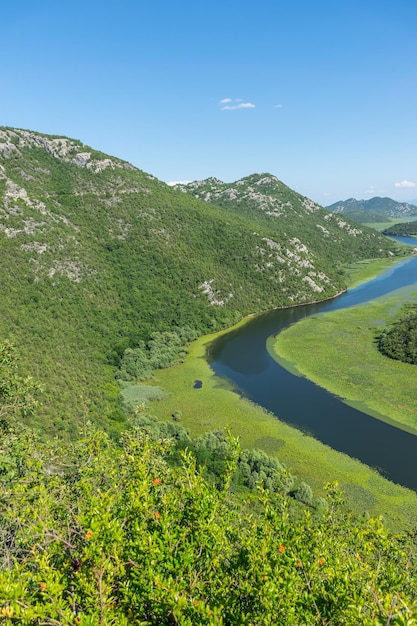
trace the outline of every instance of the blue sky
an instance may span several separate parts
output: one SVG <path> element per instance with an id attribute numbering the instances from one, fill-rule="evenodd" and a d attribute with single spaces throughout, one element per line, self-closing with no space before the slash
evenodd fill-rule
<path id="1" fill-rule="evenodd" d="M 378 195 L 401 200 L 417 199 L 417 4 L 411 0 L 261 0 L 187 1 L 162 0 L 82 0 L 3 0 L 1 15 L 1 39 L 0 124 L 77 138 L 95 148 L 124 159 L 167 182 L 216 177 L 227 183 L 255 172 L 270 172 L 294 189 L 324 205 L 349 197 L 368 198 Z"/>

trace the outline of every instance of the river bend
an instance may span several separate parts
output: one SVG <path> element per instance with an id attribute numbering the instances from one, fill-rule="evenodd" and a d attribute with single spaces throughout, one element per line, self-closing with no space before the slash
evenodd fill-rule
<path id="1" fill-rule="evenodd" d="M 209 354 L 210 364 L 216 374 L 229 380 L 243 396 L 264 407 L 285 422 L 318 439 L 328 445 L 375 468 L 383 475 L 392 481 L 417 491 L 417 437 L 383 422 L 347 405 L 340 399 L 303 377 L 295 376 L 279 365 L 268 353 L 266 347 L 267 339 L 305 316 L 354 306 L 384 295 L 401 287 L 415 284 L 417 279 L 417 256 L 398 264 L 392 269 L 373 280 L 359 286 L 330 301 L 270 311 L 255 317 L 243 327 L 232 331 L 218 339 L 211 345 Z"/>

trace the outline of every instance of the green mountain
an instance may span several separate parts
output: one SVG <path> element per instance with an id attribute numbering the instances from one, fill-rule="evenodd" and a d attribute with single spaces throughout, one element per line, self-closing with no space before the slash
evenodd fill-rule
<path id="1" fill-rule="evenodd" d="M 188 328 L 201 333 L 229 325 L 244 315 L 274 307 L 331 297 L 344 288 L 342 264 L 350 260 L 396 254 L 395 245 L 376 233 L 326 211 L 268 175 L 255 175 L 229 186 L 212 179 L 189 186 L 190 194 L 182 193 L 120 159 L 100 153 L 76 140 L 16 129 L 0 128 L 0 236 L 2 304 L 0 336 L 13 339 L 22 355 L 22 370 L 43 384 L 45 389 L 34 425 L 50 434 L 72 434 L 80 422 L 90 417 L 111 432 L 121 430 L 125 419 L 118 402 L 119 389 L 113 376 L 125 349 L 149 340 L 153 332 Z M 208 195 L 216 204 L 207 203 L 194 196 Z"/>
<path id="2" fill-rule="evenodd" d="M 215 178 L 183 184 L 177 184 L 175 188 L 211 204 L 216 204 L 237 215 L 252 219 L 273 233 L 275 243 L 271 246 L 263 244 L 264 252 L 269 262 L 273 261 L 272 275 L 276 276 L 277 269 L 283 279 L 284 290 L 287 281 L 292 281 L 294 274 L 300 278 L 302 284 L 307 282 L 316 293 L 321 293 L 321 287 L 325 291 L 327 282 L 331 275 L 331 281 L 336 280 L 329 266 L 335 263 L 339 271 L 343 262 L 348 262 L 356 258 L 375 257 L 392 253 L 387 247 L 387 242 L 374 231 L 327 211 L 310 199 L 295 192 L 271 174 L 262 173 L 249 176 L 232 183 L 224 183 Z M 293 302 L 299 302 L 297 289 L 293 289 Z M 271 253 L 268 247 L 272 248 L 277 253 Z M 311 281 L 315 282 L 318 288 L 314 288 Z M 303 288 L 298 287 L 300 295 Z M 322 273 L 326 274 L 321 280 Z"/>
<path id="3" fill-rule="evenodd" d="M 362 223 L 370 223 L 385 222 L 389 219 L 404 218 L 417 216 L 417 207 L 413 204 L 395 201 L 390 198 L 375 197 L 368 200 L 357 200 L 354 198 L 350 198 L 344 201 L 340 201 L 326 207 L 331 212 L 342 214 L 349 218 Z"/>

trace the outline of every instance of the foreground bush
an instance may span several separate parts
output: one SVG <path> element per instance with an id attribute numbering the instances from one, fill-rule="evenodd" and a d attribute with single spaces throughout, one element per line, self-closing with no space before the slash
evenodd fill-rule
<path id="1" fill-rule="evenodd" d="M 207 483 L 196 470 L 193 457 L 185 452 L 182 468 L 170 468 L 163 459 L 164 442 L 151 441 L 143 429 L 131 429 L 118 447 L 101 432 L 90 432 L 71 449 L 43 448 L 25 431 L 17 432 L 4 425 L 0 458 L 0 621 L 5 624 L 42 625 L 199 625 L 376 625 L 411 625 L 417 623 L 416 590 L 413 553 L 405 537 L 390 537 L 380 520 L 356 521 L 337 511 L 338 491 L 332 486 L 328 493 L 329 508 L 321 518 L 313 517 L 308 507 L 301 519 L 295 520 L 289 515 L 288 498 L 260 491 L 257 499 L 246 503 L 231 499 L 228 488 L 233 472 L 233 460 L 226 469 L 222 486 Z M 231 458 L 235 457 L 235 442 L 231 442 Z"/>

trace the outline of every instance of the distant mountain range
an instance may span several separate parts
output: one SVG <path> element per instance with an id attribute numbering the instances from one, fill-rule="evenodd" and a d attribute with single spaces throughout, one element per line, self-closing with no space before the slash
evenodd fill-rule
<path id="1" fill-rule="evenodd" d="M 369 223 L 386 222 L 387 220 L 400 218 L 417 217 L 417 208 L 416 204 L 399 202 L 387 197 L 375 197 L 368 200 L 358 200 L 354 198 L 350 198 L 344 201 L 340 201 L 326 207 L 329 211 L 342 214 L 360 223 Z"/>
<path id="2" fill-rule="evenodd" d="M 11 338 L 18 344 L 23 370 L 45 386 L 42 407 L 37 413 L 37 426 L 50 433 L 74 434 L 82 420 L 92 419 L 111 431 L 119 432 L 123 422 L 114 375 L 124 350 L 149 340 L 155 331 L 161 332 L 188 327 L 200 333 L 229 326 L 245 315 L 267 309 L 331 297 L 344 288 L 343 264 L 353 260 L 397 254 L 396 244 L 372 230 L 354 223 L 340 214 L 331 213 L 297 193 L 269 174 L 257 174 L 228 185 L 213 178 L 174 189 L 123 160 L 99 152 L 76 140 L 29 131 L 0 127 L 0 283 L 1 295 L 0 338 Z"/>

